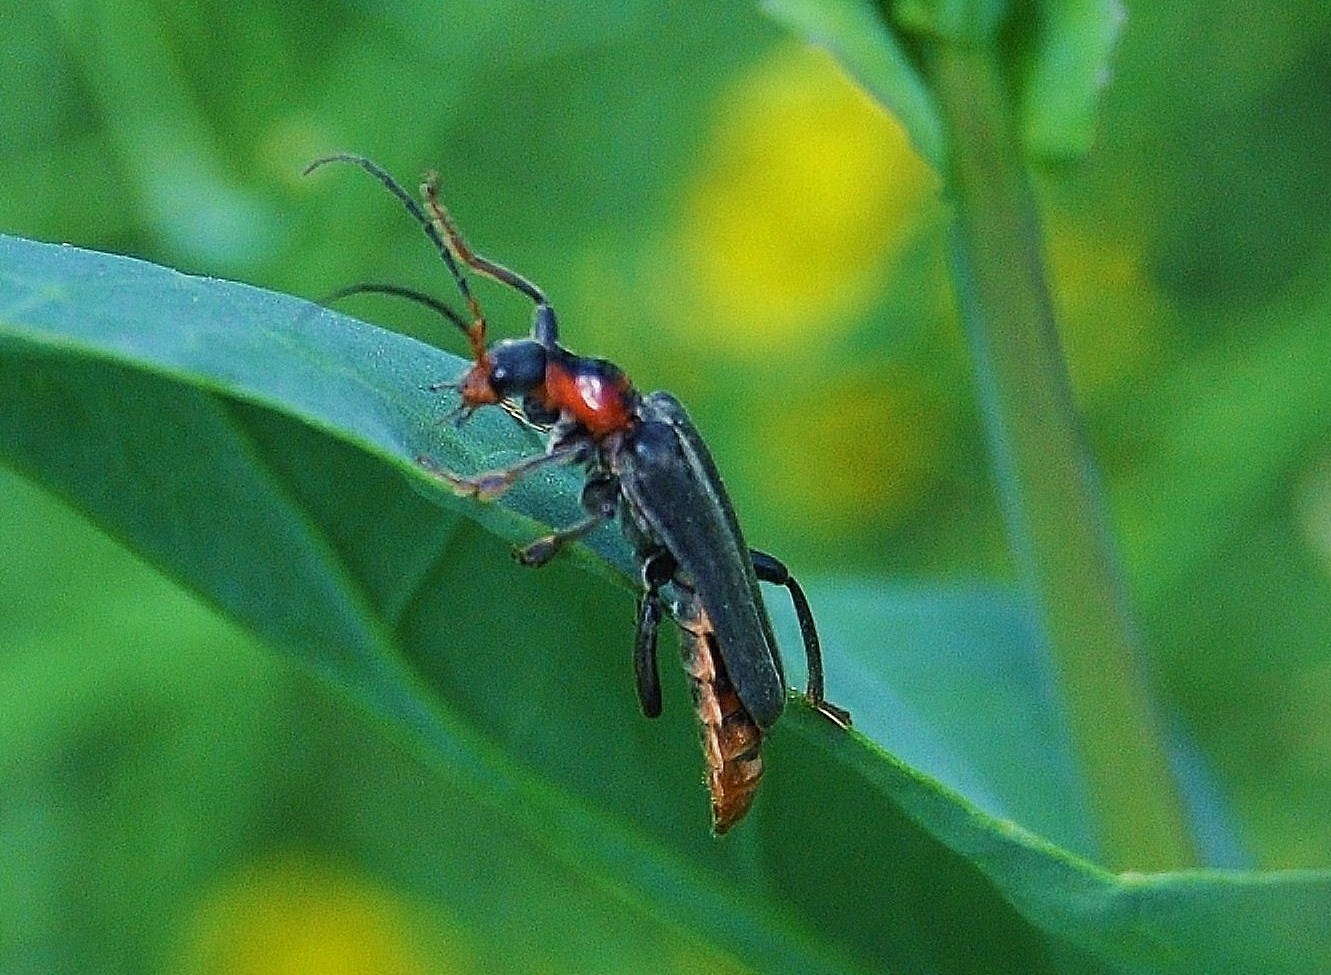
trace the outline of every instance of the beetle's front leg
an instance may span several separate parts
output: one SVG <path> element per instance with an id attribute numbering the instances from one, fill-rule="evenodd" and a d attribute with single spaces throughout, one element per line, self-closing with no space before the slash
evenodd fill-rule
<path id="1" fill-rule="evenodd" d="M 417 455 L 417 462 L 450 487 L 457 495 L 488 502 L 501 496 L 520 479 L 546 466 L 572 462 L 580 458 L 583 446 L 577 443 L 559 446 L 543 454 L 536 454 L 517 463 L 510 467 L 469 476 L 455 474 L 440 466 L 431 458 L 425 455 Z"/>

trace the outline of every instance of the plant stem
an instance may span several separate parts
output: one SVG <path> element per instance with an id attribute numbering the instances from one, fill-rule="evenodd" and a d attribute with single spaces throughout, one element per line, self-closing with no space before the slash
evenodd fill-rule
<path id="1" fill-rule="evenodd" d="M 1041 234 L 1033 191 L 1017 141 L 1005 82 L 991 46 L 926 40 L 926 64 L 943 117 L 949 150 L 947 180 L 954 210 L 952 236 L 954 276 L 980 386 L 983 410 L 1004 512 L 1022 582 L 1041 622 L 1101 833 L 1105 861 L 1119 868 L 1160 869 L 1189 865 L 1196 860 L 1151 703 L 1116 552 L 1110 538 L 1097 473 L 1077 416 L 1060 348 L 1043 264 Z"/>

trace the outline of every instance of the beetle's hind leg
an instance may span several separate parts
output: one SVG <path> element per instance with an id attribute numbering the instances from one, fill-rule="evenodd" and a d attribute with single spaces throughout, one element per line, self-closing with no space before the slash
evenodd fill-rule
<path id="1" fill-rule="evenodd" d="M 824 676 L 821 646 L 811 608 L 802 588 L 781 561 L 767 553 L 751 548 L 750 553 L 754 569 L 759 580 L 785 587 L 789 592 L 797 617 L 806 654 L 808 677 L 806 695 L 813 707 L 834 723 L 844 728 L 851 726 L 851 719 L 848 711 L 827 701 L 824 695 Z"/>

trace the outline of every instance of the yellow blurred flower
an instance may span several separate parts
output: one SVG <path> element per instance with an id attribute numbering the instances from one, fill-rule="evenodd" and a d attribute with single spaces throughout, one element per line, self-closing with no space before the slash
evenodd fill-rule
<path id="1" fill-rule="evenodd" d="M 191 975 L 407 975 L 469 971 L 470 966 L 451 959 L 438 943 L 421 944 L 421 933 L 428 925 L 413 916 L 393 894 L 350 873 L 304 858 L 289 855 L 241 872 L 212 893 L 199 908 L 181 964 L 174 970 Z"/>
<path id="2" fill-rule="evenodd" d="M 667 312 L 661 317 L 689 330 L 689 339 L 730 352 L 757 356 L 802 334 L 814 341 L 854 323 L 870 306 L 920 204 L 935 193 L 936 178 L 912 150 L 901 127 L 854 85 L 826 52 L 800 46 L 777 51 L 748 72 L 718 98 L 715 131 L 688 184 L 673 238 L 664 250 L 680 259 L 662 261 L 656 296 Z"/>
<path id="3" fill-rule="evenodd" d="M 767 413 L 752 420 L 757 442 L 756 456 L 781 459 L 780 481 L 755 476 L 756 483 L 780 494 L 767 500 L 788 524 L 797 525 L 806 537 L 815 540 L 856 533 L 868 522 L 891 522 L 913 507 L 945 468 L 944 452 L 951 446 L 946 406 L 907 374 L 844 376 L 807 387 L 804 402 L 780 414 Z"/>

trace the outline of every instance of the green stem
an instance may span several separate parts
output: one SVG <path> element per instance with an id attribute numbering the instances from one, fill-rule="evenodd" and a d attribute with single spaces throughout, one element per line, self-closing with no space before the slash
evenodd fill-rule
<path id="1" fill-rule="evenodd" d="M 953 261 L 957 290 L 975 362 L 1002 501 L 1020 573 L 1042 623 L 1101 834 L 1105 859 L 1113 866 L 1155 870 L 1189 865 L 1196 859 L 1150 701 L 1116 553 L 1109 534 L 1095 470 L 1071 396 L 1043 266 L 1041 235 L 1034 196 L 1015 135 L 1005 81 L 991 47 L 936 40 L 926 43 L 925 61 L 941 111 L 949 149 L 947 183 L 954 207 Z"/>

